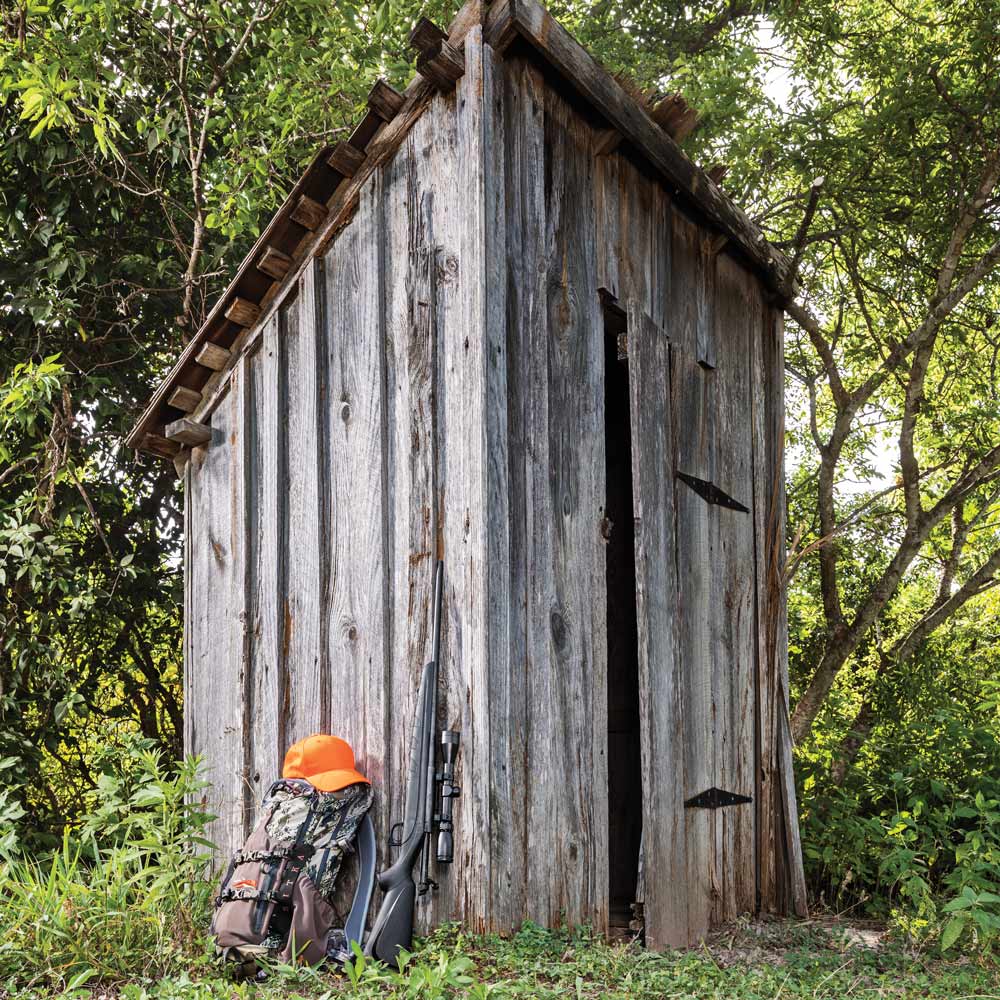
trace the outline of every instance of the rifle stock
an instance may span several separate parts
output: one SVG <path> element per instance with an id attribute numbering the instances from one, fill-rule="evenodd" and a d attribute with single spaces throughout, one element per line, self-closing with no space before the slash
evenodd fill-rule
<path id="1" fill-rule="evenodd" d="M 443 566 L 438 562 L 435 575 L 433 658 L 423 669 L 417 700 L 418 710 L 410 745 L 410 760 L 404 819 L 392 829 L 401 828 L 401 836 L 390 843 L 401 848 L 400 854 L 393 864 L 378 876 L 378 885 L 384 896 L 364 949 L 365 954 L 387 963 L 398 964 L 398 950 L 411 948 L 415 900 L 418 890 L 413 874 L 413 868 L 422 849 L 425 856 L 421 869 L 421 894 L 433 885 L 427 874 L 426 856 L 430 849 L 433 807 L 436 715 Z"/>

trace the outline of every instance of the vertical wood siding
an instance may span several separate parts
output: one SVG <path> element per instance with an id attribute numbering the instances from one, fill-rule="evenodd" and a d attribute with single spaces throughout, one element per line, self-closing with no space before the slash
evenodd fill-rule
<path id="1" fill-rule="evenodd" d="M 629 313 L 629 371 L 631 424 L 633 444 L 633 497 L 636 532 L 635 543 L 643 794 L 643 865 L 651 877 L 645 880 L 644 905 L 647 945 L 653 949 L 688 945 L 687 851 L 684 802 L 684 682 L 678 644 L 678 590 L 675 529 L 676 507 L 672 473 L 675 466 L 675 441 L 670 372 L 670 344 L 666 333 L 633 303 Z"/>
<path id="2" fill-rule="evenodd" d="M 293 296 L 267 321 L 255 350 L 241 359 L 212 418 L 213 442 L 195 450 L 186 476 L 186 746 L 208 759 L 215 837 L 226 852 L 240 843 L 290 741 L 324 729 L 348 739 L 379 792 L 374 813 L 382 865 L 390 826 L 401 818 L 418 677 L 429 652 L 433 560 L 447 561 L 438 724 L 461 730 L 455 861 L 436 894 L 418 903 L 419 928 L 456 916 L 475 929 L 510 930 L 526 918 L 607 927 L 609 915 L 607 626 L 606 622 L 604 316 L 599 287 L 628 309 L 647 937 L 655 947 L 689 943 L 719 922 L 756 908 L 781 909 L 802 891 L 786 860 L 797 850 L 783 647 L 780 323 L 746 270 L 725 256 L 622 151 L 595 156 L 595 132 L 523 56 L 500 61 L 473 27 L 465 44 L 466 71 L 453 94 L 436 94 L 399 148 L 364 184 L 355 215 L 320 258 L 306 262 Z M 755 805 L 717 810 L 683 808 L 683 800 L 714 786 L 754 797 Z M 708 480 L 750 508 L 749 514 L 710 505 L 673 475 L 676 470 Z"/>
<path id="3" fill-rule="evenodd" d="M 210 828 L 210 836 L 224 852 L 243 838 L 245 773 L 244 742 L 244 611 L 245 553 L 244 486 L 243 381 L 237 377 L 211 418 L 213 438 L 209 447 L 194 448 L 189 479 L 189 596 L 188 609 L 189 649 L 190 747 L 206 759 L 205 777 L 210 783 L 205 806 L 217 818 Z"/>

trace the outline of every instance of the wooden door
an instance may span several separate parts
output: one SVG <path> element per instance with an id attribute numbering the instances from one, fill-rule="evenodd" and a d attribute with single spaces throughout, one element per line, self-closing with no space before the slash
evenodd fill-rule
<path id="1" fill-rule="evenodd" d="M 699 363 L 636 307 L 629 307 L 629 344 L 641 722 L 643 758 L 645 912 L 647 944 L 655 948 L 695 943 L 709 928 L 755 908 L 756 875 L 753 791 L 755 767 L 755 667 L 754 544 L 747 352 L 741 351 L 742 362 L 714 368 Z M 740 797 L 739 803 L 721 805 L 714 790 Z M 738 317 L 720 313 L 719 321 L 740 326 Z"/>

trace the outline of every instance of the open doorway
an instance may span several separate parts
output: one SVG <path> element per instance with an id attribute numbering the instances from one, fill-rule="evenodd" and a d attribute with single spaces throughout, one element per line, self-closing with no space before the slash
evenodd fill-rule
<path id="1" fill-rule="evenodd" d="M 612 304 L 605 303 L 605 383 L 606 523 L 607 636 L 608 758 L 609 930 L 613 936 L 626 934 L 633 917 L 632 904 L 636 901 L 642 826 L 642 800 L 634 516 L 626 316 Z"/>

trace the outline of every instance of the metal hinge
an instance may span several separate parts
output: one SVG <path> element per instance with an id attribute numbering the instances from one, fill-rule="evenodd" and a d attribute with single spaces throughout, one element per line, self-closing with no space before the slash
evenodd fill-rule
<path id="1" fill-rule="evenodd" d="M 717 505 L 740 512 L 749 513 L 749 508 L 727 494 L 714 484 L 682 472 L 676 472 L 677 477 L 688 486 L 710 505 Z"/>
<path id="2" fill-rule="evenodd" d="M 722 807 L 752 803 L 752 797 L 722 790 L 717 787 L 713 787 L 685 801 L 683 805 L 687 808 L 703 808 L 714 809 Z"/>

